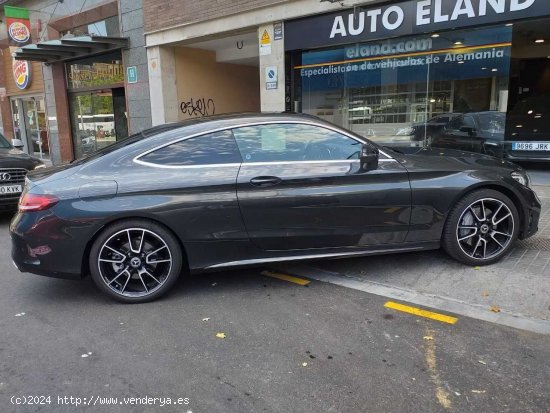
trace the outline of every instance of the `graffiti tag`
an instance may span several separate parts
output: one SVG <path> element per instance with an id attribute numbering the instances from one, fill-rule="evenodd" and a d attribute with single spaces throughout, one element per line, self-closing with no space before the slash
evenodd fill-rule
<path id="1" fill-rule="evenodd" d="M 181 102 L 180 107 L 182 113 L 187 115 L 191 117 L 206 116 L 215 115 L 215 104 L 212 98 L 207 99 L 205 98 L 195 99 L 191 98 L 190 100 Z"/>

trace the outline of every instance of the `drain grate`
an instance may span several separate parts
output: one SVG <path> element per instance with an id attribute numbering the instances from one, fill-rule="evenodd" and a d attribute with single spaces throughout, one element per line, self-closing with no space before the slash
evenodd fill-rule
<path id="1" fill-rule="evenodd" d="M 518 240 L 516 244 L 516 248 L 521 248 L 529 250 L 546 251 L 550 251 L 550 239 L 546 238 L 538 238 L 531 238 L 524 240 Z"/>

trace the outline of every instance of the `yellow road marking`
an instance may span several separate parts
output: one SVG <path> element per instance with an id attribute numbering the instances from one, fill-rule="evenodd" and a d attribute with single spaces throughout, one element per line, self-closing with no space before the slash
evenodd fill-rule
<path id="1" fill-rule="evenodd" d="M 451 324 L 455 324 L 458 320 L 458 318 L 437 313 L 425 310 L 418 308 L 405 305 L 389 301 L 384 306 L 388 308 L 407 313 L 439 321 L 445 323 Z"/>
<path id="2" fill-rule="evenodd" d="M 309 284 L 312 282 L 311 281 L 299 278 L 284 274 L 270 271 L 264 271 L 260 274 L 270 277 L 290 282 L 300 285 L 304 286 Z"/>

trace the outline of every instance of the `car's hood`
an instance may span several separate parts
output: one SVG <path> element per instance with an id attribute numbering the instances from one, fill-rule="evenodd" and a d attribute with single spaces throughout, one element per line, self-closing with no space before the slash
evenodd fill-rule
<path id="1" fill-rule="evenodd" d="M 423 148 L 413 154 L 409 154 L 405 155 L 399 154 L 398 159 L 407 169 L 411 168 L 424 169 L 457 170 L 480 169 L 493 169 L 522 170 L 520 166 L 508 161 L 486 155 L 451 149 L 429 148 Z"/>
<path id="2" fill-rule="evenodd" d="M 17 149 L 13 148 L 0 148 L 0 168 L 23 168 L 31 171 L 35 167 L 42 162 L 36 158 L 32 157 L 25 153 Z"/>
<path id="3" fill-rule="evenodd" d="M 27 160 L 32 158 L 27 154 L 17 149 L 13 148 L 0 148 L 0 160 L 9 159 L 16 159 Z"/>

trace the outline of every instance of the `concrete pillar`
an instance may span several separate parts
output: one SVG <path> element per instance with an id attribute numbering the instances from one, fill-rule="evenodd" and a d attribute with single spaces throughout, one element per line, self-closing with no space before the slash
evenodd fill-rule
<path id="1" fill-rule="evenodd" d="M 266 29 L 271 39 L 271 53 L 267 55 L 260 54 L 260 86 L 261 108 L 262 112 L 281 112 L 285 110 L 285 61 L 284 40 L 274 40 L 273 24 L 259 25 L 258 34 L 258 43 L 260 46 L 262 35 Z M 269 67 L 276 67 L 278 71 L 278 89 L 266 90 L 266 69 Z"/>
<path id="2" fill-rule="evenodd" d="M 147 49 L 150 96 L 152 121 L 153 126 L 160 125 L 165 123 L 178 121 L 179 105 L 177 96 L 176 73 L 176 65 L 174 51 L 172 47 L 153 46 Z"/>

